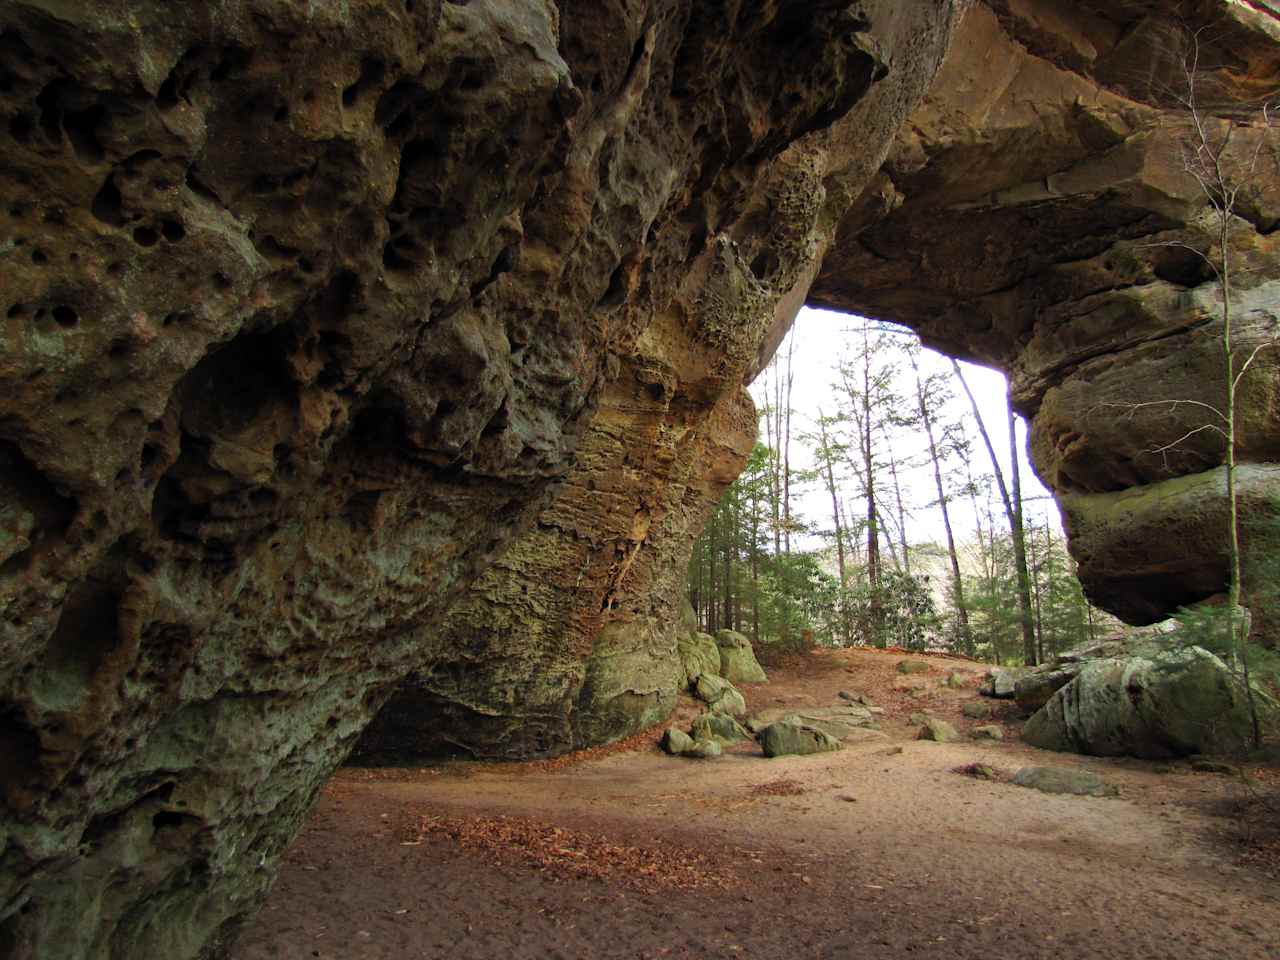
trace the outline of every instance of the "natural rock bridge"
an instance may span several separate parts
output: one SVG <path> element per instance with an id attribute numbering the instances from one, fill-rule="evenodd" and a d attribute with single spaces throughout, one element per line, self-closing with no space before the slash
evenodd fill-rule
<path id="1" fill-rule="evenodd" d="M 1112 406 L 1175 398 L 1217 402 L 1212 332 L 1217 286 L 1173 241 L 1202 242 L 1204 198 L 1181 166 L 1175 103 L 1185 31 L 1209 24 L 1203 63 L 1246 96 L 1275 84 L 1280 17 L 1269 2 L 821 2 L 310 0 L 73 3 L 0 0 L 0 308 L 6 315 L 0 347 L 0 955 L 23 957 L 192 957 L 215 954 L 260 900 L 318 789 L 406 676 L 373 735 L 375 744 L 448 742 L 483 756 L 529 756 L 604 741 L 662 716 L 674 700 L 676 599 L 691 540 L 753 443 L 754 413 L 743 389 L 805 302 L 908 324 L 940 348 L 1006 369 L 1017 409 L 1031 420 L 1035 466 L 1061 500 L 1089 594 L 1132 621 L 1149 621 L 1223 588 L 1218 445 L 1205 435 L 1164 458 L 1146 452 L 1195 426 L 1189 407 L 1116 417 Z M 1245 345 L 1275 335 L 1277 199 L 1257 190 L 1234 225 Z M 1280 435 L 1272 387 L 1280 358 L 1266 353 L 1246 383 L 1240 452 L 1253 511 L 1268 513 Z M 1263 134 L 1247 113 L 1224 105 L 1244 152 Z"/>

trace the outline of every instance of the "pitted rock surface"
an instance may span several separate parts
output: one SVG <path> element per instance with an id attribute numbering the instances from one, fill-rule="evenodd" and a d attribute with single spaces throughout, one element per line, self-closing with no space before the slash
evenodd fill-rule
<path id="1" fill-rule="evenodd" d="M 1208 436 L 1156 453 L 1200 422 L 1171 396 L 1213 404 L 1212 283 L 1176 243 L 1204 243 L 1203 199 L 1176 159 L 1183 132 L 1173 108 L 1178 24 L 1214 24 L 1206 61 L 1226 84 L 1257 92 L 1274 82 L 1279 18 L 1270 4 L 926 0 L 771 4 L 354 0 L 75 4 L 0 0 L 0 311 L 0 788 L 0 954 L 105 958 L 214 956 L 256 906 L 320 786 L 394 690 L 393 706 L 365 743 L 398 751 L 527 757 L 610 740 L 665 716 L 680 680 L 678 590 L 694 535 L 751 448 L 754 415 L 743 392 L 806 301 L 906 323 L 943 349 L 1008 369 L 1039 472 L 1059 495 L 1089 595 L 1134 621 L 1221 591 L 1225 571 L 1208 502 L 1190 518 L 1204 549 L 1185 550 L 1187 489 L 1212 491 L 1223 450 Z M 1277 198 L 1259 190 L 1232 226 L 1245 349 L 1270 337 L 1275 313 Z M 1280 355 L 1265 351 L 1243 384 L 1241 453 L 1255 510 L 1271 510 L 1270 462 L 1280 441 L 1270 403 Z M 1247 113 L 1213 102 L 1211 123 L 1239 122 L 1235 148 L 1246 156 L 1264 133 Z M 970 9 L 936 82 L 961 6 Z"/>
<path id="2" fill-rule="evenodd" d="M 678 675 L 674 638 L 675 590 L 697 527 L 750 448 L 753 414 L 741 388 L 772 332 L 788 325 L 842 213 L 872 175 L 941 62 L 958 9 L 952 0 L 826 4 L 582 3 L 398 0 L 63 4 L 0 0 L 0 296 L 0 786 L 0 954 L 60 958 L 191 957 L 217 954 L 260 900 L 316 792 L 402 678 L 411 673 L 442 707 L 436 728 L 474 731 L 458 745 L 480 754 L 554 752 L 609 738 L 667 711 Z"/>

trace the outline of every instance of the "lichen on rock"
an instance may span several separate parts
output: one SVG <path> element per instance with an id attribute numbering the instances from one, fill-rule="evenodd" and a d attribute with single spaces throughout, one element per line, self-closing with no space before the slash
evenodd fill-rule
<path id="1" fill-rule="evenodd" d="M 72 958 L 216 955 L 260 900 L 321 785 L 404 677 L 435 711 L 423 725 L 438 741 L 477 755 L 553 753 L 609 738 L 661 715 L 676 685 L 676 584 L 697 527 L 750 448 L 753 413 L 741 390 L 770 331 L 789 323 L 844 206 L 881 162 L 899 122 L 922 97 L 945 50 L 958 8 L 949 0 L 820 7 L 790 2 L 741 10 L 670 0 L 647 10 L 608 4 L 203 2 L 57 5 L 0 0 L 0 167 L 6 187 L 0 227 L 5 325 L 0 331 L 0 951 Z M 857 163 L 830 149 L 836 124 L 860 142 Z"/>

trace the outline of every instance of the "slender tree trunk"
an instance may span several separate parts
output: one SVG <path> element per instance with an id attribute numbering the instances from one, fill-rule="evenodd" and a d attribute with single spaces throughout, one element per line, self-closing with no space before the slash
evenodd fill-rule
<path id="1" fill-rule="evenodd" d="M 752 485 L 750 542 L 749 549 L 751 588 L 752 637 L 753 644 L 758 644 L 760 640 L 759 597 L 759 552 L 761 508 L 759 497 L 759 485 L 756 481 Z"/>
<path id="2" fill-rule="evenodd" d="M 891 439 L 887 430 L 882 428 L 886 445 L 891 476 L 895 493 L 897 513 L 899 543 L 901 550 L 901 569 L 907 576 L 911 575 L 910 554 L 906 529 L 906 514 L 896 462 Z"/>
<path id="3" fill-rule="evenodd" d="M 723 624 L 725 629 L 733 629 L 734 624 L 733 613 L 732 566 L 732 532 L 728 531 L 724 537 L 723 552 L 724 567 L 723 571 L 724 581 L 722 586 L 723 594 Z"/>
<path id="4" fill-rule="evenodd" d="M 980 434 L 988 451 L 1012 535 L 1018 592 L 1019 612 L 1022 632 L 1024 660 L 1027 665 L 1034 665 L 1036 661 L 1035 639 L 1031 611 L 1030 587 L 1026 564 L 1025 540 L 1022 524 L 1022 509 L 1016 437 L 1016 422 L 1011 408 L 1007 408 L 1011 443 L 1012 477 L 1014 492 L 1012 498 L 1005 483 L 1004 474 L 981 415 L 980 410 L 957 361 L 952 359 L 953 370 L 970 402 Z"/>
<path id="5" fill-rule="evenodd" d="M 1044 556 L 1040 555 L 1035 535 L 1034 525 L 1029 543 L 1029 569 L 1031 580 L 1036 651 L 1037 662 L 1044 662 L 1045 654 L 1042 602 L 1040 580 L 1041 571 L 1044 561 Z"/>
<path id="6" fill-rule="evenodd" d="M 841 615 L 840 619 L 841 641 L 847 644 L 851 640 L 847 606 L 844 599 L 843 592 L 847 586 L 847 571 L 845 551 L 845 533 L 842 521 L 839 498 L 839 492 L 834 474 L 835 455 L 827 428 L 828 422 L 820 408 L 817 412 L 817 422 L 819 429 L 819 443 L 818 454 L 820 458 L 819 471 L 823 476 L 832 505 L 832 518 L 837 559 L 837 568 L 841 594 L 839 605 Z"/>
<path id="7" fill-rule="evenodd" d="M 1011 462 L 1011 492 L 1013 539 L 1018 578 L 1019 598 L 1019 609 L 1022 629 L 1025 664 L 1029 666 L 1039 663 L 1032 611 L 1027 563 L 1023 505 L 1021 489 L 1016 418 L 1011 407 L 1007 407 Z"/>
<path id="8" fill-rule="evenodd" d="M 1223 320 L 1222 347 L 1226 380 L 1226 479 L 1229 513 L 1229 547 L 1230 577 L 1228 593 L 1228 631 L 1229 649 L 1235 650 L 1240 660 L 1250 714 L 1254 749 L 1261 747 L 1261 725 L 1251 681 L 1251 673 L 1244 624 L 1236 618 L 1241 595 L 1242 566 L 1240 553 L 1239 516 L 1236 478 L 1235 425 L 1236 371 L 1232 352 L 1231 263 L 1229 255 L 1231 209 L 1227 207 L 1219 210 L 1219 241 L 1222 254 L 1219 271 L 1223 298 Z M 1219 187 L 1225 198 L 1228 185 L 1225 176 L 1219 174 Z"/>
<path id="9" fill-rule="evenodd" d="M 952 592 L 962 648 L 971 655 L 974 649 L 964 597 L 962 577 L 943 479 L 940 456 L 934 433 L 932 414 L 929 408 L 921 376 L 915 355 L 911 354 L 910 359 L 916 380 L 918 408 L 926 432 L 938 499 L 946 538 L 952 578 Z"/>
<path id="10" fill-rule="evenodd" d="M 766 436 L 766 447 L 768 451 L 769 489 L 770 510 L 772 518 L 772 529 L 774 544 L 774 557 L 781 554 L 780 501 L 781 497 L 780 482 L 780 468 L 775 443 L 774 416 L 777 408 L 776 401 L 773 406 L 766 405 L 764 420 Z M 768 370 L 773 369 L 776 383 L 776 356 L 766 371 L 765 395 L 769 394 Z"/>
<path id="11" fill-rule="evenodd" d="M 875 487 L 875 472 L 871 409 L 871 355 L 867 327 L 863 326 L 862 447 L 867 515 L 867 568 L 870 591 L 870 612 L 876 647 L 882 647 L 887 644 L 882 629 L 883 613 L 880 592 L 881 566 L 878 531 L 878 518 Z"/>
<path id="12" fill-rule="evenodd" d="M 791 512 L 790 483 L 791 479 L 790 460 L 791 418 L 792 414 L 791 399 L 793 380 L 792 358 L 794 345 L 794 335 L 788 334 L 785 401 L 782 449 L 782 479 L 783 489 L 782 500 L 784 551 L 789 556 L 791 552 L 790 534 L 791 530 Z"/>
<path id="13" fill-rule="evenodd" d="M 820 470 L 824 471 L 827 487 L 832 503 L 834 535 L 837 554 L 837 562 L 839 581 L 843 588 L 847 583 L 844 542 L 844 535 L 839 506 L 838 489 L 834 473 L 834 455 L 832 450 L 830 437 L 827 431 L 827 422 L 819 408 L 817 419 L 819 430 L 819 454 L 822 460 Z"/>

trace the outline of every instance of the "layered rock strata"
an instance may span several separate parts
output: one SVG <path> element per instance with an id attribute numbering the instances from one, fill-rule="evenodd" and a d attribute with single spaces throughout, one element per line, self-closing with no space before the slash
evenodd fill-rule
<path id="1" fill-rule="evenodd" d="M 957 9 L 952 1 L 748 4 L 387 0 L 69 4 L 0 0 L 0 264 L 6 320 L 0 345 L 0 955 L 26 957 L 190 957 L 216 954 L 260 899 L 315 793 L 402 676 L 460 678 L 432 688 L 490 741 L 526 753 L 600 739 L 663 704 L 674 678 L 626 679 L 673 648 L 673 601 L 689 539 L 748 447 L 753 416 L 740 390 L 768 338 L 788 324 L 840 215 L 864 187 L 940 62 Z M 484 671 L 499 674 L 476 695 L 459 689 Z M 495 695 L 520 721 L 490 723 Z M 514 656 L 522 665 L 504 682 L 500 662 Z"/>
<path id="2" fill-rule="evenodd" d="M 1037 472 L 1058 496 L 1086 591 L 1096 603 L 1134 623 L 1147 623 L 1223 590 L 1226 578 L 1222 419 L 1226 385 L 1219 345 L 1222 291 L 1207 261 L 1223 263 L 1217 221 L 1186 161 L 1197 134 L 1180 102 L 1188 92 L 1189 43 L 1199 37 L 1196 100 L 1208 141 L 1219 144 L 1231 126 L 1222 164 L 1243 187 L 1228 226 L 1227 260 L 1233 277 L 1233 333 L 1240 362 L 1262 346 L 1243 381 L 1237 407 L 1237 456 L 1246 463 L 1249 566 L 1258 571 L 1277 540 L 1276 486 L 1267 479 L 1280 455 L 1280 423 L 1273 404 L 1280 367 L 1280 273 L 1275 226 L 1280 220 L 1280 152 L 1260 106 L 1280 85 L 1280 8 L 1268 3 L 1048 3 L 994 0 L 971 11 L 925 104 L 904 128 L 874 187 L 845 221 L 809 296 L 811 303 L 908 324 L 939 349 L 1007 370 L 1012 402 L 1030 424 L 1030 450 Z M 1254 573 L 1244 585 L 1258 607 L 1267 578 Z"/>
<path id="3" fill-rule="evenodd" d="M 496 758 L 551 754 L 616 738 L 662 721 L 673 706 L 681 675 L 677 646 L 680 595 L 692 543 L 723 489 L 738 474 L 755 440 L 755 413 L 741 387 L 761 366 L 803 302 L 819 258 L 844 213 L 876 173 L 895 132 L 926 91 L 949 35 L 949 5 L 865 5 L 844 46 L 868 58 L 865 88 L 825 119 L 833 125 L 809 132 L 757 173 L 748 199 L 734 206 L 701 186 L 693 199 L 697 219 L 662 216 L 650 227 L 655 248 L 689 256 L 683 283 L 656 300 L 638 263 L 628 281 L 643 295 L 649 321 L 618 379 L 610 383 L 562 493 L 545 509 L 535 526 L 452 608 L 429 653 L 361 740 L 360 757 L 419 756 L 440 753 Z M 729 50 L 716 46 L 711 61 L 719 64 Z"/>

